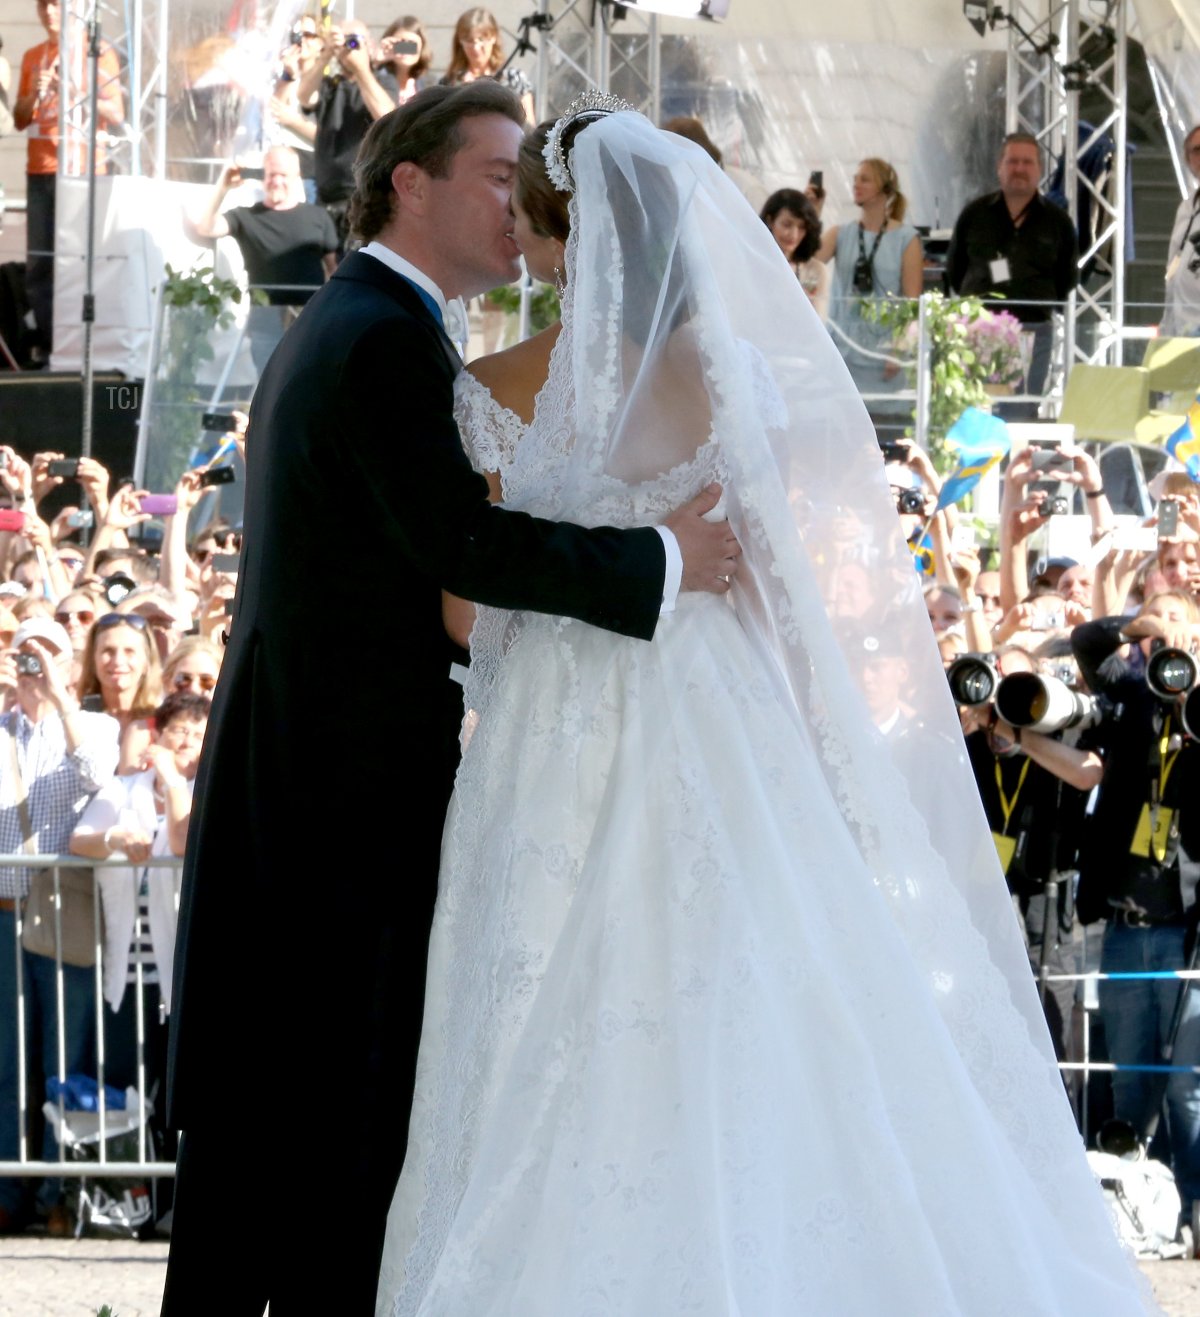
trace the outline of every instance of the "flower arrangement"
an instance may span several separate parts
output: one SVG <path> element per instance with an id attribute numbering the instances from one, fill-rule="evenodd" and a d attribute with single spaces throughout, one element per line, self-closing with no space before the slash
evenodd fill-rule
<path id="1" fill-rule="evenodd" d="M 981 376 L 983 384 L 1014 385 L 1022 380 L 1025 368 L 1021 340 L 1022 327 L 1020 321 L 1009 312 L 984 310 L 979 316 L 965 325 L 967 342 L 976 357 L 976 374 Z"/>

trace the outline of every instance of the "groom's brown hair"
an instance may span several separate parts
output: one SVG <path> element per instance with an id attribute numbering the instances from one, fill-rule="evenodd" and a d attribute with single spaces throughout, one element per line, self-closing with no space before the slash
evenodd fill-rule
<path id="1" fill-rule="evenodd" d="M 391 173 L 402 162 L 412 162 L 431 177 L 444 178 L 448 173 L 454 156 L 464 143 L 461 126 L 464 119 L 487 114 L 502 114 L 524 129 L 526 122 L 519 98 L 507 88 L 492 80 L 478 80 L 456 87 L 437 86 L 418 93 L 408 103 L 376 120 L 363 138 L 354 166 L 356 185 L 349 211 L 350 228 L 364 243 L 376 237 L 388 223 L 393 213 L 394 193 Z"/>

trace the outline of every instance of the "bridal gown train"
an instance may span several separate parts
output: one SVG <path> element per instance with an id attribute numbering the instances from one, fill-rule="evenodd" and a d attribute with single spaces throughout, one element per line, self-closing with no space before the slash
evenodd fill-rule
<path id="1" fill-rule="evenodd" d="M 783 560 L 728 596 L 683 594 L 647 644 L 565 619 L 480 609 L 467 700 L 478 712 L 447 824 L 408 1156 L 392 1209 L 379 1294 L 379 1317 L 949 1317 L 1115 1317 L 1145 1308 L 1088 1169 L 1044 1032 L 994 854 L 972 860 L 997 888 L 986 917 L 941 862 L 911 801 L 943 771 L 962 785 L 961 744 L 931 729 L 904 781 L 864 712 L 815 589 L 764 609 L 763 594 L 793 571 Z M 683 461 L 637 478 L 599 475 L 587 506 L 539 504 L 539 489 L 564 488 L 570 436 L 580 432 L 578 347 L 571 305 L 529 428 L 464 371 L 458 386 L 459 429 L 478 468 L 500 470 L 506 501 L 602 525 L 654 523 L 713 478 L 723 482 L 750 560 L 771 535 L 774 503 L 724 427 L 781 425 L 783 367 L 744 345 L 705 357 L 715 375 L 712 436 Z M 765 643 L 767 613 L 805 640 L 799 691 Z M 991 843 L 966 795 L 947 784 L 944 801 L 985 850 Z M 587 252 L 569 248 L 578 289 Z"/>
<path id="2" fill-rule="evenodd" d="M 410 1149 L 392 1217 L 380 1313 L 524 1317 L 817 1314 L 1003 1317 L 1130 1312 L 1128 1277 L 1091 1270 L 1048 1203 L 1069 1115 L 1056 1074 L 1037 1056 L 953 890 L 927 891 L 928 936 L 944 943 L 946 975 L 973 978 L 957 1039 L 948 1032 L 937 988 L 912 965 L 887 897 L 852 842 L 801 718 L 785 715 L 775 680 L 724 598 L 685 594 L 648 645 L 570 621 L 527 615 L 510 639 L 503 681 L 474 735 L 448 827 Z M 482 466 L 490 467 L 521 424 L 464 373 L 460 423 Z M 675 472 L 664 503 L 722 473 L 709 453 L 695 472 Z M 1093 1193 L 1075 1227 L 1105 1243 L 1105 1213 Z M 980 1098 L 974 1073 L 1008 1091 L 1001 1112 Z M 1048 1109 L 1060 1128 L 1042 1130 L 1032 1116 Z"/>

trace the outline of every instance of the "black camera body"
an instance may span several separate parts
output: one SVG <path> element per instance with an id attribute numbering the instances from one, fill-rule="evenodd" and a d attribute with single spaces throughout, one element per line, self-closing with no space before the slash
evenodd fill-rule
<path id="1" fill-rule="evenodd" d="M 123 599 L 136 588 L 137 583 L 134 579 L 125 573 L 118 572 L 101 579 L 105 598 L 111 607 L 115 607 Z"/>
<path id="2" fill-rule="evenodd" d="M 1035 481 L 1028 486 L 1030 492 L 1039 492 L 1044 493 L 1045 497 L 1039 508 L 1039 514 L 1043 518 L 1068 515 L 1070 511 L 1070 498 L 1062 493 L 1062 484 L 1057 481 Z"/>
<path id="3" fill-rule="evenodd" d="M 866 295 L 872 294 L 874 290 L 874 277 L 872 263 L 866 256 L 860 256 L 854 267 L 852 285 L 855 292 Z"/>
<path id="4" fill-rule="evenodd" d="M 42 663 L 36 655 L 23 653 L 17 653 L 15 661 L 17 675 L 37 676 L 42 674 L 43 670 Z"/>
<path id="5" fill-rule="evenodd" d="M 919 490 L 909 488 L 898 491 L 897 496 L 897 509 L 902 514 L 919 514 L 924 511 L 925 503 L 925 495 Z"/>
<path id="6" fill-rule="evenodd" d="M 964 707 L 975 707 L 989 703 L 993 699 L 1000 677 L 995 653 L 965 653 L 949 665 L 946 674 L 952 697 L 957 705 Z"/>
<path id="7" fill-rule="evenodd" d="M 358 50 L 361 46 L 361 38 L 356 34 L 353 33 L 345 37 L 344 46 L 349 50 Z"/>

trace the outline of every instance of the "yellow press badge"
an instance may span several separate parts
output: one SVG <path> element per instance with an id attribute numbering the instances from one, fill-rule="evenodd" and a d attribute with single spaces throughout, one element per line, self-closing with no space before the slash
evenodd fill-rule
<path id="1" fill-rule="evenodd" d="M 1009 869 L 1015 853 L 1017 838 L 1012 837 L 993 831 L 991 835 L 996 848 L 1002 871 L 1006 876 Z"/>
<path id="2" fill-rule="evenodd" d="M 1152 813 L 1151 807 L 1148 803 L 1143 805 L 1130 849 L 1132 855 L 1151 858 L 1151 841 L 1153 845 L 1153 858 L 1161 862 L 1165 858 L 1174 810 L 1161 806 L 1154 810 L 1153 831 L 1152 835 L 1151 823 Z"/>

